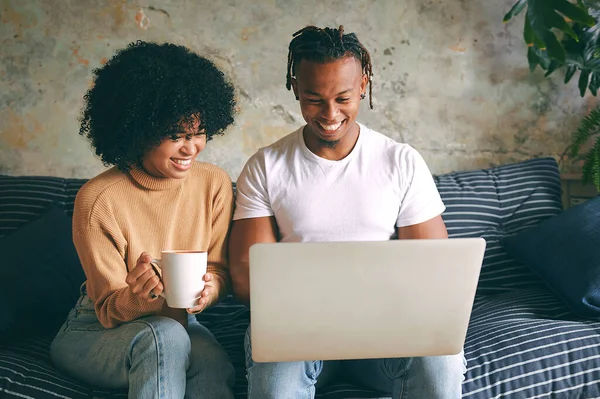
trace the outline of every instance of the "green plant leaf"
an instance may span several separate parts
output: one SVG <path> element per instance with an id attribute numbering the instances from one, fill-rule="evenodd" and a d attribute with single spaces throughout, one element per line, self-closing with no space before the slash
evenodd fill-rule
<path id="1" fill-rule="evenodd" d="M 592 179 L 593 173 L 593 162 L 594 164 L 595 155 L 591 152 L 589 152 L 586 157 L 583 164 L 582 169 L 582 181 L 585 185 L 585 183 L 589 183 Z"/>
<path id="2" fill-rule="evenodd" d="M 580 95 L 583 97 L 584 96 L 588 86 L 589 80 L 590 71 L 588 70 L 582 70 L 580 74 L 580 77 L 578 82 L 578 86 L 580 91 Z"/>
<path id="3" fill-rule="evenodd" d="M 566 59 L 564 64 L 567 68 L 565 76 L 565 83 L 569 83 L 568 82 L 576 71 L 576 70 L 587 71 L 591 77 L 589 81 L 590 89 L 593 95 L 596 95 L 600 76 L 600 25 L 589 27 L 574 23 L 573 28 L 580 40 L 576 41 L 569 37 L 563 38 L 563 43 L 566 53 Z M 582 92 L 580 87 L 580 92 L 583 97 L 585 90 Z M 599 77 L 594 78 L 597 74 Z"/>
<path id="4" fill-rule="evenodd" d="M 600 191 L 600 137 L 598 137 L 595 142 L 592 148 L 588 153 L 585 158 L 584 163 L 582 167 L 582 179 L 583 183 L 593 183 L 597 190 Z"/>
<path id="5" fill-rule="evenodd" d="M 539 64 L 539 56 L 537 55 L 534 47 L 529 47 L 528 49 L 527 56 L 530 72 L 533 72 L 538 64 Z"/>
<path id="6" fill-rule="evenodd" d="M 574 39 L 578 39 L 572 28 L 562 15 L 557 12 L 557 9 L 564 9 L 569 7 L 565 3 L 583 11 L 584 14 L 589 18 L 586 11 L 570 3 L 566 0 L 528 0 L 527 15 L 531 24 L 533 31 L 546 42 L 548 37 L 553 36 L 557 43 L 558 40 L 552 31 L 553 27 L 563 31 Z M 574 18 L 568 17 L 577 22 L 580 22 L 578 13 L 572 13 Z"/>
<path id="7" fill-rule="evenodd" d="M 597 72 L 593 72 L 589 86 L 590 91 L 595 97 L 597 94 L 598 88 L 600 88 L 600 74 Z"/>
<path id="8" fill-rule="evenodd" d="M 568 65 L 567 68 L 565 75 L 564 82 L 566 84 L 568 83 L 573 76 L 577 70 L 577 67 L 574 65 Z"/>
<path id="9" fill-rule="evenodd" d="M 599 0 L 586 0 L 579 2 L 582 4 L 582 8 L 587 9 L 589 15 L 596 21 L 598 21 L 600 17 L 600 2 L 597 1 Z"/>
<path id="10" fill-rule="evenodd" d="M 562 66 L 563 64 L 557 60 L 552 60 L 550 63 L 544 76 L 547 77 L 551 74 L 556 70 Z"/>
<path id="11" fill-rule="evenodd" d="M 588 142 L 591 137 L 600 133 L 600 108 L 594 108 L 587 116 L 582 119 L 578 128 L 573 134 L 570 149 L 571 156 L 575 159 L 578 155 L 581 147 Z"/>
<path id="12" fill-rule="evenodd" d="M 533 30 L 529 21 L 529 18 L 526 14 L 525 20 L 524 31 L 523 31 L 525 43 L 529 46 L 535 45 L 542 50 L 546 48 L 546 43 L 537 36 Z"/>
<path id="13" fill-rule="evenodd" d="M 565 62 L 566 58 L 566 52 L 564 48 L 560 43 L 556 37 L 552 32 L 548 31 L 543 38 L 544 42 L 545 42 L 548 54 L 551 59 L 555 59 L 561 62 Z"/>
<path id="14" fill-rule="evenodd" d="M 537 46 L 532 46 L 528 48 L 528 60 L 530 71 L 536 70 L 535 69 L 538 64 L 544 71 L 550 68 L 551 61 L 546 50 L 539 49 Z"/>
<path id="15" fill-rule="evenodd" d="M 513 17 L 517 15 L 524 9 L 527 4 L 527 0 L 519 0 L 518 2 L 514 4 L 512 8 L 509 11 L 503 18 L 503 22 L 507 22 Z"/>
<path id="16" fill-rule="evenodd" d="M 584 25 L 590 26 L 590 27 L 596 24 L 596 19 L 589 15 L 585 8 L 581 7 L 580 5 L 576 5 L 567 1 L 553 1 L 554 7 L 558 11 L 567 18 L 574 22 L 578 22 Z"/>
<path id="17" fill-rule="evenodd" d="M 545 71 L 546 77 L 562 67 L 566 68 L 564 80 L 565 84 L 569 82 L 577 71 L 582 71 L 579 77 L 578 84 L 581 96 L 585 95 L 588 87 L 593 95 L 597 95 L 600 88 L 600 24 L 600 0 L 518 0 L 504 18 L 505 22 L 520 13 L 523 9 L 527 8 L 524 21 L 523 36 L 528 46 L 527 58 L 530 70 L 533 72 L 538 65 Z"/>
<path id="18" fill-rule="evenodd" d="M 586 9 L 581 7 L 566 0 L 528 0 L 526 18 L 523 32 L 525 41 L 529 45 L 536 45 L 542 49 L 547 48 L 549 59 L 555 59 L 561 62 L 565 62 L 566 56 L 566 51 L 553 30 L 557 29 L 563 32 L 574 41 L 578 41 L 579 37 L 573 28 L 571 22 L 583 24 L 585 26 L 592 26 L 597 21 L 588 14 Z M 539 42 L 542 41 L 544 45 Z M 565 19 L 568 18 L 569 22 Z"/>

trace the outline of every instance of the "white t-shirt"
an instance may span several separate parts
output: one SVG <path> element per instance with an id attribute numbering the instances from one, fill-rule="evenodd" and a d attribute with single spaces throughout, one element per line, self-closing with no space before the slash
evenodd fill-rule
<path id="1" fill-rule="evenodd" d="M 248 160 L 237 182 L 236 206 L 233 220 L 251 218 L 275 216 L 282 242 L 371 241 L 388 240 L 395 232 L 395 228 L 421 223 L 441 214 L 445 209 L 429 169 L 420 154 L 409 145 L 399 143 L 359 123 L 360 133 L 356 145 L 348 156 L 338 161 L 327 160 L 317 156 L 306 147 L 301 128 L 267 147 L 262 148 Z"/>

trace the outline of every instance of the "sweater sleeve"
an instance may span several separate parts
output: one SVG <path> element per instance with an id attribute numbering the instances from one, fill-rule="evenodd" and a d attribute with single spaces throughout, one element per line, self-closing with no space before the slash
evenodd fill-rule
<path id="1" fill-rule="evenodd" d="M 77 196 L 73 218 L 73 240 L 83 268 L 87 278 L 86 287 L 89 297 L 94 301 L 96 314 L 101 324 L 106 328 L 112 328 L 129 321 L 156 313 L 161 309 L 164 301 L 162 298 L 150 303 L 140 300 L 129 288 L 125 281 L 128 271 L 125 254 L 127 247 L 126 241 L 113 218 L 109 208 L 105 206 L 99 206 L 82 192 Z"/>
<path id="2" fill-rule="evenodd" d="M 222 297 L 229 292 L 229 276 L 227 255 L 228 251 L 227 245 L 228 241 L 233 209 L 233 192 L 231 180 L 225 172 L 220 179 L 216 179 L 217 186 L 213 201 L 212 218 L 212 232 L 208 249 L 208 264 L 207 271 L 213 273 L 220 279 L 221 283 L 220 296 Z"/>

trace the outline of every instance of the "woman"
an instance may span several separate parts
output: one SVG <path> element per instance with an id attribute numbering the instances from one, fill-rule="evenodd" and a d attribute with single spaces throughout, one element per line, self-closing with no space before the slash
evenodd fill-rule
<path id="1" fill-rule="evenodd" d="M 194 315 L 219 301 L 229 290 L 226 256 L 226 244 L 232 211 L 233 194 L 230 177 L 217 166 L 194 161 L 212 135 L 221 133 L 233 122 L 234 91 L 221 72 L 210 62 L 181 45 L 136 42 L 121 50 L 102 67 L 94 71 L 94 86 L 86 93 L 80 133 L 87 137 L 103 162 L 114 167 L 90 180 L 79 191 L 75 201 L 73 219 L 73 238 L 86 278 L 81 297 L 52 343 L 51 352 L 54 363 L 65 372 L 94 386 L 105 388 L 128 388 L 129 398 L 233 398 L 234 369 L 225 352 L 208 330 L 197 322 Z M 195 307 L 188 309 L 171 309 L 159 295 L 163 289 L 158 270 L 148 263 L 166 249 L 200 250 L 208 253 L 208 270 L 204 277 L 205 287 Z"/>

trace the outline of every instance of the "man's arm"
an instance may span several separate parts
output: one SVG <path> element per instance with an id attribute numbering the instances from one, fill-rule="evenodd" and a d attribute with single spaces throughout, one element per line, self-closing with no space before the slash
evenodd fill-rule
<path id="1" fill-rule="evenodd" d="M 441 216 L 437 216 L 422 223 L 397 228 L 398 232 L 398 239 L 443 239 L 448 238 L 448 236 L 445 224 Z"/>
<path id="2" fill-rule="evenodd" d="M 230 271 L 233 293 L 236 299 L 244 304 L 249 305 L 250 301 L 249 276 L 249 250 L 252 245 L 256 243 L 270 243 L 277 242 L 277 226 L 274 216 L 265 217 L 242 219 L 233 222 L 229 243 L 229 251 Z"/>

